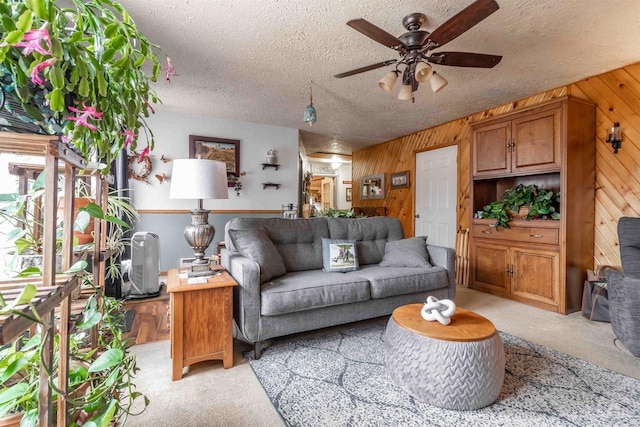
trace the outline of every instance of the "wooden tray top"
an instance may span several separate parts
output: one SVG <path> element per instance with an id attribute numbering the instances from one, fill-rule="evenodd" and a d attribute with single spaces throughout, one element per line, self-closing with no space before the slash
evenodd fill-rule
<path id="1" fill-rule="evenodd" d="M 489 338 L 495 334 L 496 330 L 494 325 L 491 321 L 476 313 L 458 307 L 451 319 L 451 323 L 445 326 L 436 321 L 425 321 L 420 314 L 424 304 L 408 304 L 395 309 L 392 315 L 394 320 L 399 326 L 412 332 L 429 338 L 447 341 L 467 342 L 476 341 L 481 341 Z"/>

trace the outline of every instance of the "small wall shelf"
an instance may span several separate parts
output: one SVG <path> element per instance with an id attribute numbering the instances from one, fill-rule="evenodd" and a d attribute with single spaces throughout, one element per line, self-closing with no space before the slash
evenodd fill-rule
<path id="1" fill-rule="evenodd" d="M 263 171 L 266 167 L 275 167 L 276 171 L 279 169 L 279 164 L 276 164 L 262 163 L 262 167 Z"/>
<path id="2" fill-rule="evenodd" d="M 263 189 L 266 189 L 268 187 L 276 187 L 276 190 L 279 189 L 279 188 L 281 184 L 276 183 L 272 183 L 268 182 L 270 183 L 262 183 L 263 187 Z"/>

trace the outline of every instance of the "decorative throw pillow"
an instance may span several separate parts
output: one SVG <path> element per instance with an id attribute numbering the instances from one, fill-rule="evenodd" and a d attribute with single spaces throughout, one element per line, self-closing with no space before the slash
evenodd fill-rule
<path id="1" fill-rule="evenodd" d="M 357 257 L 356 244 L 356 240 L 334 239 L 322 238 L 323 256 L 323 271 L 328 272 L 345 272 L 358 270 L 359 266 Z"/>
<path id="2" fill-rule="evenodd" d="M 388 241 L 385 246 L 385 252 L 382 260 L 379 265 L 386 267 L 432 267 L 429 261 L 429 257 L 426 247 L 426 238 L 425 236 L 402 239 L 403 240 Z"/>
<path id="3" fill-rule="evenodd" d="M 286 269 L 282 258 L 265 230 L 260 228 L 237 230 L 229 229 L 229 235 L 235 247 L 242 255 L 251 259 L 260 265 L 260 282 L 261 284 L 273 278 L 286 274 Z"/>

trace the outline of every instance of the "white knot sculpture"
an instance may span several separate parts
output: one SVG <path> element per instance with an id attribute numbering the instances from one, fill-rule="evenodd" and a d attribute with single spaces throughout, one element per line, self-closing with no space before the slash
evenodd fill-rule
<path id="1" fill-rule="evenodd" d="M 443 325 L 449 325 L 451 321 L 450 317 L 454 314 L 456 307 L 455 303 L 451 300 L 447 299 L 439 300 L 433 296 L 429 296 L 421 311 L 421 316 L 428 321 L 432 321 L 436 320 Z"/>

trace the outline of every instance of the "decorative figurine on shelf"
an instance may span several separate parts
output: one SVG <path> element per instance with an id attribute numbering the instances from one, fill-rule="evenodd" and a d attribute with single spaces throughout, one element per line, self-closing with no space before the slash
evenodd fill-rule
<path id="1" fill-rule="evenodd" d="M 450 317 L 453 315 L 456 309 L 456 305 L 452 300 L 446 299 L 439 300 L 433 296 L 429 296 L 421 311 L 421 316 L 428 321 L 437 321 L 443 325 L 449 325 L 451 321 Z"/>
<path id="2" fill-rule="evenodd" d="M 267 164 L 277 164 L 277 152 L 275 149 L 271 149 L 267 151 Z"/>

